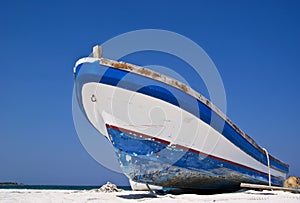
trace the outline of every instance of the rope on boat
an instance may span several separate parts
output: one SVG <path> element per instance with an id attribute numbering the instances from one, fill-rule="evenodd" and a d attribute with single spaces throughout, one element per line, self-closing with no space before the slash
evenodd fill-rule
<path id="1" fill-rule="evenodd" d="M 148 184 L 146 184 L 147 187 L 151 195 L 153 195 L 154 197 L 158 197 L 157 196 L 153 190 L 152 190 Z"/>
<path id="2" fill-rule="evenodd" d="M 269 186 L 271 186 L 271 179 L 270 164 L 269 155 L 268 151 L 264 148 L 262 149 L 265 151 L 267 159 L 268 169 L 268 176 Z"/>

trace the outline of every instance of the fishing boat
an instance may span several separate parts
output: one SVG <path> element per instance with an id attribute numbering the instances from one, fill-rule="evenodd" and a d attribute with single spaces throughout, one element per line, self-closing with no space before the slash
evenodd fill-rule
<path id="1" fill-rule="evenodd" d="M 86 57 L 77 61 L 74 68 L 75 86 L 76 95 L 81 110 L 92 125 L 112 144 L 123 172 L 132 182 L 142 183 L 171 188 L 188 189 L 232 189 L 239 188 L 240 183 L 267 184 L 281 187 L 290 167 L 268 153 L 268 151 L 260 146 L 249 136 L 239 128 L 221 111 L 207 99 L 189 86 L 170 77 L 143 67 L 102 57 L 101 47 L 95 46 L 93 50 L 93 56 Z"/>

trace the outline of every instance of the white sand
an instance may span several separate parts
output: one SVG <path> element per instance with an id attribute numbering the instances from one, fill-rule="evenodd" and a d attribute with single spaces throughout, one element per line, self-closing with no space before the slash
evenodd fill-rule
<path id="1" fill-rule="evenodd" d="M 300 194 L 293 194 L 288 192 L 276 191 L 264 191 L 260 192 L 251 190 L 242 192 L 230 193 L 225 194 L 207 195 L 184 194 L 182 195 L 161 195 L 153 198 L 148 192 L 128 191 L 107 193 L 92 191 L 47 190 L 5 189 L 0 189 L 0 202 L 7 203 L 25 202 L 27 203 L 36 202 L 40 203 L 53 202 L 120 202 L 141 202 L 145 203 L 150 202 L 162 202 L 164 203 L 171 202 L 236 202 L 240 203 L 247 202 L 270 202 L 274 203 L 279 202 L 286 202 L 290 203 L 295 202 L 300 203 Z"/>

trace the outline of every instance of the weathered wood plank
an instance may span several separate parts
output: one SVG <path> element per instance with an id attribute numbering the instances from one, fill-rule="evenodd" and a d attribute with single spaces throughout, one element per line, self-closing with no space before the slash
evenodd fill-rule
<path id="1" fill-rule="evenodd" d="M 254 184 L 245 183 L 241 183 L 240 186 L 240 187 L 245 188 L 259 189 L 274 190 L 289 191 L 289 192 L 300 193 L 300 189 L 292 188 L 281 187 L 273 186 L 264 185 Z"/>

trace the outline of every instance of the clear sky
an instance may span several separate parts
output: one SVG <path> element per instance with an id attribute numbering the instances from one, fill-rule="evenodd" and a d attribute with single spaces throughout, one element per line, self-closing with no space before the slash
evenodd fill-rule
<path id="1" fill-rule="evenodd" d="M 227 99 L 227 116 L 273 155 L 281 160 L 290 164 L 290 174 L 300 176 L 299 144 L 300 140 L 300 105 L 300 79 L 300 1 L 267 1 L 256 0 L 248 1 L 128 1 L 20 1 L 0 1 L 0 71 L 0 88 L 1 92 L 0 107 L 0 181 L 15 181 L 27 184 L 94 185 L 100 185 L 109 180 L 119 185 L 127 184 L 126 178 L 110 171 L 100 165 L 85 151 L 78 138 L 73 122 L 72 113 L 73 67 L 77 59 L 89 55 L 93 46 L 118 35 L 132 30 L 149 28 L 169 30 L 184 35 L 200 45 L 208 54 L 214 62 L 220 73 L 225 87 Z M 134 58 L 130 57 L 132 63 Z"/>

